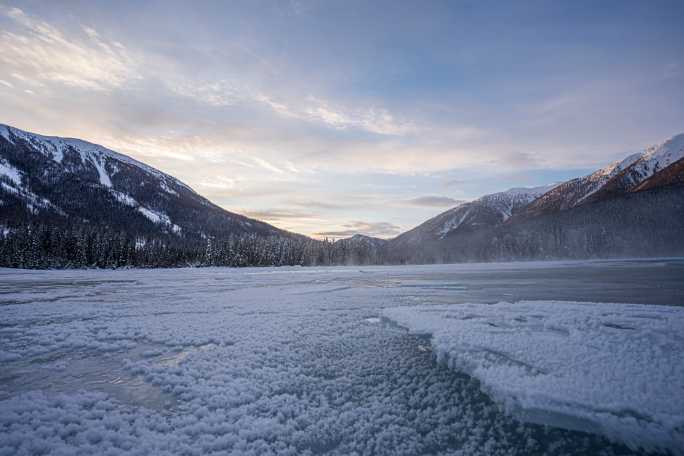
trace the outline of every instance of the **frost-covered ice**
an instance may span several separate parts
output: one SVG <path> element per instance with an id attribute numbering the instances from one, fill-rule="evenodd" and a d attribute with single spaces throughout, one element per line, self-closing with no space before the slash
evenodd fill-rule
<path id="1" fill-rule="evenodd" d="M 569 297 L 618 302 L 674 303 L 682 290 L 683 263 L 677 260 L 391 267 L 135 270 L 99 271 L 36 271 L 0 270 L 0 455 L 59 454 L 127 455 L 282 454 L 528 455 L 541 454 L 635 454 L 639 452 L 601 436 L 517 421 L 481 392 L 478 382 L 435 361 L 429 343 L 397 326 L 381 324 L 382 309 L 420 305 L 431 308 L 458 303 Z"/>
<path id="2" fill-rule="evenodd" d="M 603 434 L 636 447 L 684 449 L 684 308 L 648 305 L 538 301 L 524 301 L 519 303 L 471 304 L 390 308 L 383 311 L 384 316 L 417 334 L 429 334 L 436 356 L 453 368 L 468 373 L 481 381 L 483 389 L 508 411 L 525 420 Z"/>

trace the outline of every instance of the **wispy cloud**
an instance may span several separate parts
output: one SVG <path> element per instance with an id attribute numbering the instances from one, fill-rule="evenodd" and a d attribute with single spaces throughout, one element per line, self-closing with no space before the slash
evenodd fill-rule
<path id="1" fill-rule="evenodd" d="M 376 222 L 354 221 L 343 225 L 342 229 L 318 232 L 316 235 L 321 236 L 344 237 L 348 237 L 357 234 L 362 234 L 370 236 L 386 238 L 394 236 L 400 233 L 401 230 L 399 226 L 388 222 Z"/>
<path id="2" fill-rule="evenodd" d="M 340 106 L 331 101 L 310 95 L 298 100 L 291 99 L 285 100 L 254 89 L 247 84 L 225 79 L 212 81 L 180 80 L 171 80 L 167 81 L 168 89 L 176 94 L 213 107 L 226 107 L 249 103 L 268 108 L 275 114 L 286 118 L 320 124 L 337 130 L 355 129 L 381 135 L 400 136 L 417 131 L 417 127 L 408 122 L 399 122 L 386 108 L 374 106 L 357 106 L 351 109 Z"/>
<path id="3" fill-rule="evenodd" d="M 457 200 L 450 197 L 440 196 L 422 196 L 403 201 L 402 203 L 409 205 L 415 206 L 428 207 L 451 207 L 456 206 L 463 203 L 463 200 Z"/>
<path id="4" fill-rule="evenodd" d="M 258 219 L 277 223 L 277 222 L 285 220 L 287 221 L 292 220 L 301 220 L 314 218 L 318 216 L 313 213 L 295 210 L 275 209 L 265 209 L 263 210 L 248 210 L 244 211 L 244 214 L 250 217 Z"/>
<path id="5" fill-rule="evenodd" d="M 93 28 L 83 27 L 80 31 L 80 37 L 68 37 L 55 27 L 47 23 L 27 15 L 20 8 L 3 8 L 1 12 L 15 24 L 14 31 L 7 30 L 0 32 L 0 62 L 18 79 L 36 84 L 53 83 L 93 90 L 107 90 L 121 86 L 127 81 L 138 76 L 135 60 L 120 42 L 104 40 Z"/>

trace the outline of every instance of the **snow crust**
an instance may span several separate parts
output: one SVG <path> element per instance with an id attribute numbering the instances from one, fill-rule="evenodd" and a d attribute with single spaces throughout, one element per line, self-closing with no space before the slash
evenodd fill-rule
<path id="1" fill-rule="evenodd" d="M 261 268 L 225 269 L 28 271 L 0 269 L 0 455 L 305 455 L 373 455 L 504 456 L 571 455 L 633 456 L 640 453 L 599 436 L 521 422 L 502 412 L 473 379 L 434 362 L 429 341 L 380 320 L 384 307 L 422 303 L 426 309 L 459 299 L 490 299 L 502 283 L 512 293 L 515 280 L 529 294 L 533 278 L 550 270 L 558 271 L 553 286 L 543 286 L 539 294 L 586 283 L 607 267 L 638 278 L 632 293 L 646 281 L 665 275 L 667 260 L 648 262 L 548 262 L 390 267 Z M 659 298 L 670 299 L 665 291 Z"/>
<path id="2" fill-rule="evenodd" d="M 517 303 L 471 304 L 390 308 L 383 311 L 384 317 L 408 329 L 415 334 L 429 335 L 437 357 L 451 367 L 477 378 L 485 391 L 508 412 L 530 422 L 545 423 L 576 430 L 601 433 L 614 440 L 624 442 L 631 446 L 682 452 L 684 448 L 684 309 L 667 306 L 624 304 L 536 301 L 525 301 Z"/>

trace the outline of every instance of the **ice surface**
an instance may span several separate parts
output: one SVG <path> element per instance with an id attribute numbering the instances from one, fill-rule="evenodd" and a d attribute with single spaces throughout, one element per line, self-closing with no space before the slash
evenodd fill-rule
<path id="1" fill-rule="evenodd" d="M 572 296 L 626 302 L 674 303 L 682 290 L 682 260 L 573 262 L 391 267 L 132 270 L 29 271 L 0 269 L 0 455 L 71 454 L 96 455 L 270 455 L 522 455 L 631 455 L 641 453 L 596 435 L 521 422 L 502 412 L 473 379 L 435 362 L 427 340 L 378 321 L 383 308 L 421 304 L 427 308 L 452 303 L 501 301 L 504 297 L 535 299 Z"/>
<path id="2" fill-rule="evenodd" d="M 634 447 L 684 449 L 684 308 L 648 305 L 538 301 L 524 301 L 519 303 L 469 304 L 389 308 L 382 313 L 385 317 L 417 334 L 430 335 L 435 355 L 451 367 L 476 377 L 482 384 L 483 390 L 508 411 L 528 421 L 590 432 L 599 432 Z"/>

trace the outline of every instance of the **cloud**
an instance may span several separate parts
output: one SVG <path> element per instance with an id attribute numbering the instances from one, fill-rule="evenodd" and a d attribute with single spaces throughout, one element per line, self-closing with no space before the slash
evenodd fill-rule
<path id="1" fill-rule="evenodd" d="M 298 211 L 282 209 L 266 209 L 264 210 L 248 210 L 243 212 L 246 216 L 260 220 L 275 222 L 286 220 L 293 220 L 310 219 L 316 217 L 316 214 Z"/>
<path id="2" fill-rule="evenodd" d="M 417 131 L 415 126 L 407 122 L 399 122 L 386 108 L 374 106 L 357 106 L 351 109 L 345 108 L 334 103 L 311 95 L 301 98 L 283 100 L 276 96 L 252 88 L 249 84 L 225 79 L 210 81 L 199 81 L 191 79 L 174 79 L 167 81 L 167 88 L 177 95 L 217 108 L 246 104 L 251 104 L 267 108 L 273 113 L 284 118 L 297 120 L 321 125 L 340 130 L 359 130 L 380 135 L 399 136 Z"/>
<path id="3" fill-rule="evenodd" d="M 354 221 L 347 224 L 343 225 L 343 229 L 337 230 L 326 231 L 315 233 L 318 236 L 348 237 L 357 234 L 362 234 L 377 237 L 393 237 L 401 232 L 400 227 L 394 224 L 386 222 L 374 222 Z"/>
<path id="4" fill-rule="evenodd" d="M 235 105 L 248 99 L 244 88 L 240 88 L 236 83 L 229 82 L 228 80 L 219 80 L 211 82 L 201 82 L 189 80 L 171 80 L 167 82 L 168 89 L 176 94 L 185 97 L 207 104 L 214 107 L 222 107 Z"/>
<path id="5" fill-rule="evenodd" d="M 453 207 L 463 203 L 465 201 L 454 199 L 450 197 L 440 196 L 421 196 L 423 197 L 418 197 L 404 201 L 404 203 L 410 205 L 414 206 L 429 207 Z"/>
<path id="6" fill-rule="evenodd" d="M 199 186 L 208 188 L 224 190 L 230 190 L 235 188 L 236 183 L 235 179 L 224 176 L 215 176 L 212 180 L 204 181 L 200 182 Z"/>
<path id="7" fill-rule="evenodd" d="M 10 72 L 18 75 L 18 79 L 23 79 L 38 85 L 45 83 L 53 83 L 93 90 L 108 90 L 121 86 L 128 80 L 138 77 L 135 60 L 120 42 L 103 40 L 93 28 L 83 27 L 81 37 L 67 37 L 60 30 L 45 22 L 32 18 L 18 8 L 5 8 L 0 11 L 14 23 L 16 31 L 3 30 L 0 34 L 0 63 Z"/>

